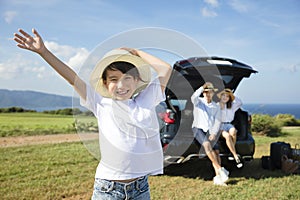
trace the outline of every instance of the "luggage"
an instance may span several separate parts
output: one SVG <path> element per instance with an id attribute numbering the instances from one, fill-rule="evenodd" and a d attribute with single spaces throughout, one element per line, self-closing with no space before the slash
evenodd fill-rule
<path id="1" fill-rule="evenodd" d="M 270 157 L 271 156 L 262 156 L 261 159 L 261 165 L 263 169 L 273 170 L 275 169 Z"/>
<path id="2" fill-rule="evenodd" d="M 299 144 L 297 144 L 296 143 L 295 148 L 291 148 L 291 158 L 296 161 L 299 161 L 300 163 L 300 151 Z"/>
<path id="3" fill-rule="evenodd" d="M 289 143 L 281 142 L 277 141 L 279 142 L 275 142 L 271 143 L 270 148 L 270 158 L 275 168 L 281 169 L 282 166 L 281 163 L 282 156 L 285 155 L 288 157 L 290 157 L 291 151 L 291 145 Z"/>

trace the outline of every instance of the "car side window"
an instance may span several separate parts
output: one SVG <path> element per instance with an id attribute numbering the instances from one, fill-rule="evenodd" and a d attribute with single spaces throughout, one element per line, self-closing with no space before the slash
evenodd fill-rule
<path id="1" fill-rule="evenodd" d="M 170 101 L 173 106 L 177 106 L 179 109 L 179 111 L 181 111 L 185 109 L 186 107 L 187 100 L 172 99 Z"/>

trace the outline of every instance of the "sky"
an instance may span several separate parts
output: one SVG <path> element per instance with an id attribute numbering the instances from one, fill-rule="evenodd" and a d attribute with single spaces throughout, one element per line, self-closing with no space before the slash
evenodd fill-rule
<path id="1" fill-rule="evenodd" d="M 82 69 L 88 56 L 100 46 L 112 44 L 114 39 L 130 33 L 134 33 L 127 44 L 135 45 L 135 39 L 140 46 L 144 40 L 146 45 L 156 42 L 153 46 L 169 51 L 167 55 L 159 51 L 154 51 L 158 57 L 172 64 L 183 57 L 195 56 L 196 51 L 189 51 L 189 46 L 193 43 L 204 49 L 207 55 L 225 57 L 235 59 L 253 67 L 259 72 L 243 80 L 238 87 L 235 94 L 241 98 L 244 103 L 272 104 L 270 103 L 299 104 L 300 95 L 300 0 L 200 0 L 153 0 L 149 1 L 125 0 L 49 0 L 45 1 L 35 0 L 0 0 L 0 89 L 19 90 L 30 90 L 68 96 L 73 96 L 73 88 L 50 67 L 37 54 L 18 48 L 12 38 L 14 33 L 20 28 L 30 32 L 32 28 L 36 28 L 42 37 L 46 45 L 53 53 L 79 73 Z M 168 37 L 161 37 L 156 35 L 158 29 Z M 175 56 L 169 54 L 177 49 L 181 54 Z M 171 35 L 178 35 L 181 39 L 175 40 Z M 143 35 L 138 30 L 146 30 Z M 155 29 L 154 34 L 150 31 Z"/>

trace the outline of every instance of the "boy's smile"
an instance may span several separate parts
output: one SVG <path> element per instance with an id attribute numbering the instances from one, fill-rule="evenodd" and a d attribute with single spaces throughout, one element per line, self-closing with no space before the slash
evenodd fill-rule
<path id="1" fill-rule="evenodd" d="M 123 74 L 121 71 L 117 70 L 107 70 L 107 80 L 105 81 L 105 85 L 107 88 L 109 93 L 114 99 L 119 100 L 126 100 L 131 98 L 135 91 L 137 87 L 138 80 L 136 79 L 132 76 L 127 74 Z"/>

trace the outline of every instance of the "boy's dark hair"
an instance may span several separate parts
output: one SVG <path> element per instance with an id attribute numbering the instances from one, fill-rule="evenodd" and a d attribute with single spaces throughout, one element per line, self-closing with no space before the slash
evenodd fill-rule
<path id="1" fill-rule="evenodd" d="M 141 80 L 141 78 L 138 69 L 137 70 L 136 66 L 131 63 L 124 61 L 117 61 L 112 63 L 106 67 L 102 74 L 102 80 L 106 81 L 107 77 L 107 70 L 117 71 L 118 70 L 122 72 L 123 74 L 127 74 L 132 76 L 136 79 Z"/>

